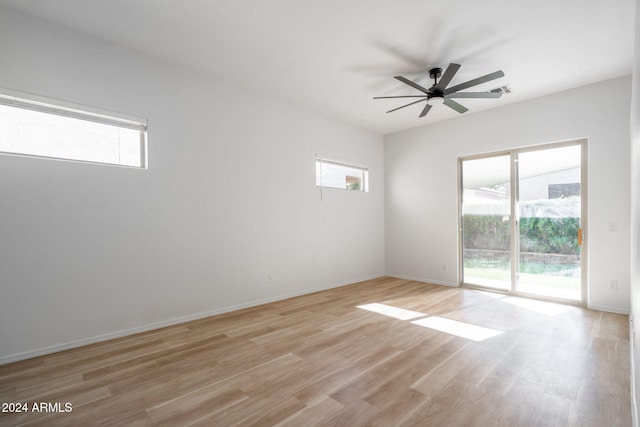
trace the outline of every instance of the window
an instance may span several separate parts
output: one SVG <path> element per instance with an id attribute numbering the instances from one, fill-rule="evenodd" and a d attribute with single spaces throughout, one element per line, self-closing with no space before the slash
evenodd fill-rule
<path id="1" fill-rule="evenodd" d="M 316 186 L 367 192 L 369 191 L 368 184 L 368 170 L 366 167 L 349 163 L 317 157 L 316 160 Z"/>
<path id="2" fill-rule="evenodd" d="M 0 95 L 0 153 L 88 162 L 142 168 L 147 168 L 146 143 L 147 124 L 145 119 L 118 117 L 110 113 L 105 114 L 65 105 L 55 101 L 29 99 L 8 94 L 4 89 Z"/>

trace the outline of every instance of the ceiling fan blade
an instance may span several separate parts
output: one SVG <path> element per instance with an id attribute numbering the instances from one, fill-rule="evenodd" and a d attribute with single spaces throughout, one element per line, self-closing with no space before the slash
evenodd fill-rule
<path id="1" fill-rule="evenodd" d="M 427 89 L 410 80 L 405 78 L 401 76 L 395 76 L 394 78 L 418 90 L 426 94 L 428 94 L 429 93 Z"/>
<path id="2" fill-rule="evenodd" d="M 437 83 L 436 88 L 442 91 L 444 91 L 447 86 L 450 82 L 461 66 L 455 63 L 450 63 L 441 78 L 439 82 Z"/>
<path id="3" fill-rule="evenodd" d="M 444 96 L 447 98 L 493 98 L 491 99 L 500 98 L 504 92 L 455 92 L 457 93 L 452 93 Z"/>
<path id="4" fill-rule="evenodd" d="M 403 95 L 401 96 L 380 96 L 372 98 L 374 99 L 383 99 L 402 98 L 412 98 L 417 97 L 424 98 L 427 96 L 423 95 Z"/>
<path id="5" fill-rule="evenodd" d="M 456 111 L 461 114 L 466 112 L 468 109 L 455 101 L 451 99 L 447 98 L 444 99 L 444 104 L 448 106 Z"/>
<path id="6" fill-rule="evenodd" d="M 504 72 L 500 70 L 486 75 L 449 88 L 444 91 L 446 95 L 478 85 L 504 76 Z"/>
<path id="7" fill-rule="evenodd" d="M 410 103 L 394 109 L 388 111 L 385 113 L 388 113 L 399 110 L 399 109 L 404 108 L 411 105 L 424 101 L 426 101 L 427 98 L 426 97 L 423 99 L 421 99 Z"/>
<path id="8" fill-rule="evenodd" d="M 429 111 L 433 105 L 427 104 L 424 108 L 419 116 L 420 118 L 425 116 Z"/>

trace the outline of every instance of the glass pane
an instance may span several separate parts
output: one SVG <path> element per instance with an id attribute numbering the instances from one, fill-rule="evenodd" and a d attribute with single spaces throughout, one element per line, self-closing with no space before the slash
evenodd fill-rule
<path id="1" fill-rule="evenodd" d="M 104 163 L 128 166 L 143 167 L 142 148 L 143 141 L 141 131 L 83 120 L 19 108 L 0 105 L 0 151 L 18 154 L 49 157 L 63 159 Z"/>
<path id="2" fill-rule="evenodd" d="M 368 191 L 367 174 L 367 170 L 361 167 L 351 166 L 344 164 L 334 163 L 322 160 L 316 160 L 316 186 L 336 188 L 359 191 Z"/>
<path id="3" fill-rule="evenodd" d="M 463 281 L 468 284 L 472 284 L 507 290 L 510 289 L 511 277 L 511 233 L 510 204 L 510 155 L 462 161 L 462 170 L 463 191 L 462 195 L 463 245 Z"/>
<path id="4" fill-rule="evenodd" d="M 578 242 L 578 232 L 581 220 L 581 145 L 521 153 L 518 156 L 519 184 L 518 201 L 520 250 L 517 289 L 522 292 L 576 300 L 581 300 L 581 275 L 580 249 Z"/>

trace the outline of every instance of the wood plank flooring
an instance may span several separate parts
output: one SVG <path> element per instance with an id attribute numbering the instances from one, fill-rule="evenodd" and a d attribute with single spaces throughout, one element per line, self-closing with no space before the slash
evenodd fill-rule
<path id="1" fill-rule="evenodd" d="M 631 426 L 628 316 L 518 299 L 466 289 L 458 289 L 390 278 L 382 278 L 212 317 L 42 357 L 0 366 L 0 403 L 27 402 L 29 413 L 0 413 L 0 425 L 59 426 L 166 426 L 315 426 Z M 447 319 L 502 332 L 479 342 L 412 323 L 423 319 Z M 377 303 L 425 314 L 421 318 L 402 320 L 357 307 Z M 71 403 L 71 412 L 31 412 L 33 403 Z"/>

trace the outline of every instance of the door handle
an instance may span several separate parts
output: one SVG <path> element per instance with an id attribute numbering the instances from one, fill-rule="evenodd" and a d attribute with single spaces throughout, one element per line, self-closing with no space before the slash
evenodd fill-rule
<path id="1" fill-rule="evenodd" d="M 578 228 L 577 238 L 579 247 L 580 246 L 582 246 L 583 242 L 583 232 L 582 228 Z"/>

